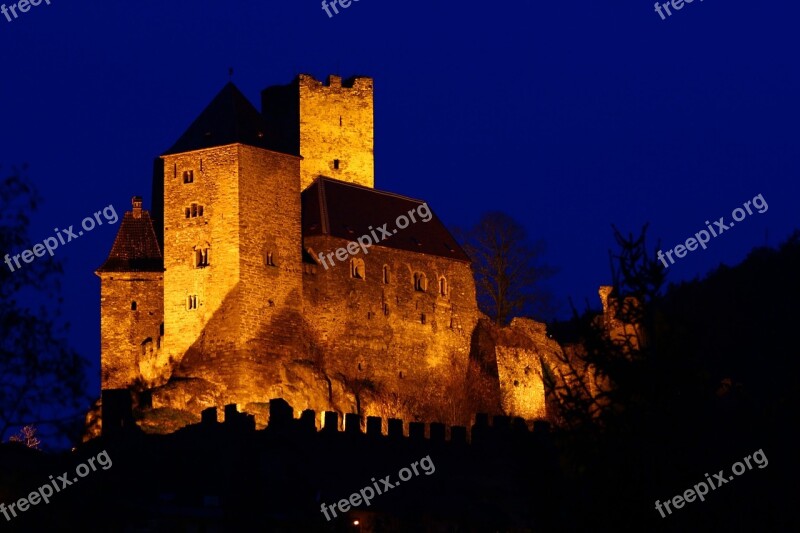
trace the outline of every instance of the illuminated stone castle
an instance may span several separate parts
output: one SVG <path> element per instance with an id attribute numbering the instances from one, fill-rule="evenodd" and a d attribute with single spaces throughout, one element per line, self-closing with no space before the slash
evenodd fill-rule
<path id="1" fill-rule="evenodd" d="M 362 76 L 346 80 L 331 75 L 326 84 L 301 74 L 292 83 L 263 90 L 261 113 L 229 82 L 155 166 L 152 213 L 143 209 L 141 198 L 134 197 L 132 210 L 125 214 L 109 257 L 96 273 L 101 279 L 101 349 L 102 389 L 130 389 L 143 410 L 171 409 L 198 418 L 201 409 L 233 403 L 260 418 L 270 399 L 282 397 L 296 408 L 463 423 L 473 414 L 467 397 L 482 396 L 507 414 L 532 419 L 546 415 L 539 357 L 560 349 L 536 322 L 517 319 L 510 329 L 497 330 L 479 313 L 470 261 L 435 214 L 429 222 L 410 226 L 345 263 L 326 269 L 319 264 L 319 252 L 331 252 L 420 205 L 423 201 L 374 189 L 373 80 Z"/>

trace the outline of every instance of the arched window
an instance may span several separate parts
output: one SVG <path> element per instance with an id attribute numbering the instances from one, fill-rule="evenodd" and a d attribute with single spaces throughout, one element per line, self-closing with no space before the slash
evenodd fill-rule
<path id="1" fill-rule="evenodd" d="M 353 278 L 360 279 L 364 280 L 366 278 L 365 273 L 365 263 L 363 259 L 359 258 L 355 258 L 351 260 L 351 275 Z"/>
<path id="2" fill-rule="evenodd" d="M 425 292 L 427 289 L 427 279 L 424 273 L 418 272 L 414 272 L 414 287 L 416 291 Z"/>
<path id="3" fill-rule="evenodd" d="M 439 278 L 439 292 L 440 296 L 445 297 L 448 295 L 448 287 L 446 278 L 443 276 Z"/>
<path id="4" fill-rule="evenodd" d="M 390 273 L 388 265 L 384 265 L 383 268 L 383 283 L 385 284 L 389 284 L 390 280 Z"/>

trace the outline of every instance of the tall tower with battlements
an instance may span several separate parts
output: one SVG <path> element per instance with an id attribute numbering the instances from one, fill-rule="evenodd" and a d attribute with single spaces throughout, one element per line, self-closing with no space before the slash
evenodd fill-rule
<path id="1" fill-rule="evenodd" d="M 269 87 L 262 92 L 262 110 L 267 122 L 276 126 L 274 141 L 277 150 L 302 156 L 301 169 L 301 190 L 305 189 L 320 175 L 372 188 L 374 187 L 374 112 L 373 79 L 366 77 L 354 77 L 344 80 L 339 76 L 330 75 L 327 83 L 320 82 L 309 75 L 301 74 L 289 85 Z"/>

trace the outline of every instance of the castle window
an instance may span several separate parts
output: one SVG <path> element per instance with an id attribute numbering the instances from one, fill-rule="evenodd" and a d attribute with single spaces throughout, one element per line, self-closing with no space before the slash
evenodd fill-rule
<path id="1" fill-rule="evenodd" d="M 339 125 L 341 128 L 342 124 L 342 116 L 340 116 L 339 119 Z"/>
<path id="2" fill-rule="evenodd" d="M 195 295 L 189 295 L 187 298 L 187 309 L 189 310 L 193 310 L 197 309 L 198 302 L 197 300 L 197 296 Z"/>
<path id="3" fill-rule="evenodd" d="M 351 259 L 351 277 L 364 280 L 366 276 L 365 275 L 365 263 L 363 259 L 359 258 Z"/>
<path id="4" fill-rule="evenodd" d="M 338 170 L 340 167 L 340 161 L 339 159 L 335 159 L 334 162 L 334 169 Z"/>
<path id="5" fill-rule="evenodd" d="M 269 266 L 275 267 L 274 259 L 273 254 L 272 252 L 267 252 L 265 258 L 266 265 Z"/>
<path id="6" fill-rule="evenodd" d="M 177 178 L 177 164 L 174 164 L 173 169 L 174 178 Z"/>
<path id="7" fill-rule="evenodd" d="M 131 310 L 136 311 L 137 309 L 137 303 L 136 301 L 132 301 L 131 304 Z"/>
<path id="8" fill-rule="evenodd" d="M 184 171 L 183 174 L 183 182 L 184 184 L 193 183 L 194 179 L 193 170 L 188 170 L 190 171 Z"/>
<path id="9" fill-rule="evenodd" d="M 390 315 L 389 314 L 389 307 L 387 303 L 385 301 L 382 305 L 383 314 L 386 316 Z"/>
<path id="10" fill-rule="evenodd" d="M 190 206 L 185 208 L 185 217 L 189 218 L 204 217 L 204 206 L 194 203 L 193 202 Z"/>
<path id="11" fill-rule="evenodd" d="M 422 313 L 420 319 L 422 324 L 426 324 L 426 314 L 424 313 Z"/>
<path id="12" fill-rule="evenodd" d="M 383 268 L 383 283 L 387 285 L 390 281 L 390 273 L 388 265 L 384 265 Z"/>
<path id="13" fill-rule="evenodd" d="M 448 295 L 448 287 L 446 278 L 442 276 L 442 277 L 439 278 L 439 290 L 440 296 L 445 297 Z"/>
<path id="14" fill-rule="evenodd" d="M 209 248 L 195 248 L 195 268 L 201 268 L 209 266 Z"/>
<path id="15" fill-rule="evenodd" d="M 416 272 L 414 275 L 414 287 L 416 291 L 423 292 L 427 291 L 427 279 L 424 273 Z"/>

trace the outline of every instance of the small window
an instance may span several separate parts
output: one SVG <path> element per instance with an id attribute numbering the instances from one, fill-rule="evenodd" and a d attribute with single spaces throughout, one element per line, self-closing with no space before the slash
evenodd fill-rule
<path id="1" fill-rule="evenodd" d="M 359 258 L 351 259 L 351 276 L 356 279 L 360 279 L 364 280 L 366 278 L 365 273 L 365 263 L 363 259 Z"/>
<path id="2" fill-rule="evenodd" d="M 389 314 L 389 307 L 387 303 L 385 301 L 382 305 L 383 314 L 386 316 L 390 315 Z"/>
<path id="3" fill-rule="evenodd" d="M 184 184 L 193 183 L 194 179 L 193 170 L 188 170 L 190 171 L 184 171 L 183 174 L 183 182 Z"/>
<path id="4" fill-rule="evenodd" d="M 440 296 L 445 297 L 447 296 L 448 292 L 448 290 L 447 281 L 445 277 L 440 277 L 439 280 L 439 290 Z"/>
<path id="5" fill-rule="evenodd" d="M 204 217 L 204 206 L 194 203 L 193 202 L 190 206 L 185 208 L 185 217 L 189 218 Z"/>
<path id="6" fill-rule="evenodd" d="M 339 159 L 335 159 L 334 162 L 334 169 L 338 170 L 340 167 L 340 161 Z"/>
<path id="7" fill-rule="evenodd" d="M 383 283 L 385 284 L 389 284 L 390 280 L 390 273 L 388 265 L 384 265 L 383 268 Z"/>
<path id="8" fill-rule="evenodd" d="M 197 301 L 197 296 L 195 295 L 189 295 L 187 299 L 187 307 L 189 310 L 193 310 L 197 309 L 198 302 Z"/>
<path id="9" fill-rule="evenodd" d="M 137 309 L 137 303 L 136 301 L 132 301 L 131 304 L 131 310 L 136 311 Z"/>
<path id="10" fill-rule="evenodd" d="M 209 266 L 209 248 L 196 248 L 195 251 L 195 268 L 203 268 Z"/>
<path id="11" fill-rule="evenodd" d="M 268 266 L 272 266 L 272 267 L 276 266 L 274 262 L 273 252 L 267 252 L 265 259 L 267 267 Z"/>
<path id="12" fill-rule="evenodd" d="M 423 292 L 427 291 L 427 279 L 424 273 L 416 272 L 414 275 L 414 287 L 416 291 Z"/>
<path id="13" fill-rule="evenodd" d="M 420 319 L 422 324 L 426 324 L 426 314 L 424 313 L 422 313 Z"/>

